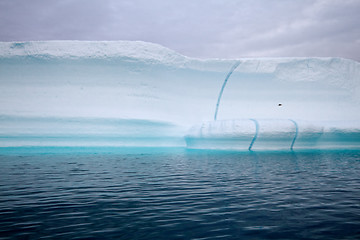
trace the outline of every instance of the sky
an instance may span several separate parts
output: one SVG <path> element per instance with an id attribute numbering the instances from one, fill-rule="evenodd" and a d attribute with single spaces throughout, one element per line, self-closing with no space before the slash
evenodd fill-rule
<path id="1" fill-rule="evenodd" d="M 277 57 L 339 57 L 348 58 L 360 61 L 360 0 L 30 0 L 0 0 L 0 41 L 76 40 L 136 40 L 157 43 L 190 57 L 205 58 Z"/>

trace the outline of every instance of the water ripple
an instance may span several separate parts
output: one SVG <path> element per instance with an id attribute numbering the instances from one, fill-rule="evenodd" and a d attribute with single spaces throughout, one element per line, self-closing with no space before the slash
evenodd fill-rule
<path id="1" fill-rule="evenodd" d="M 360 228 L 360 152 L 278 153 L 257 154 L 251 153 L 184 153 L 121 154 L 77 155 L 65 154 L 18 156 L 0 156 L 0 239 L 360 239 Z"/>

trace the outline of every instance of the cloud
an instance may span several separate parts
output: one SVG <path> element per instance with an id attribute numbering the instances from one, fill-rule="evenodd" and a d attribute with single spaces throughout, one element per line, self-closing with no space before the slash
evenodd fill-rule
<path id="1" fill-rule="evenodd" d="M 360 49 L 359 45 L 360 33 L 358 26 L 358 12 L 360 12 L 360 1 L 354 0 L 281 0 L 277 1 L 259 0 L 200 0 L 192 1 L 174 0 L 170 1 L 154 0 L 64 0 L 60 1 L 50 0 L 5 0 L 0 2 L 0 41 L 48 40 L 140 40 L 158 43 L 178 51 L 183 54 L 195 57 L 206 57 L 237 58 L 246 56 L 257 57 L 302 56 L 337 56 L 360 60 Z"/>
<path id="2" fill-rule="evenodd" d="M 318 1 L 308 5 L 299 6 L 298 15 L 293 15 L 288 11 L 288 17 L 280 21 L 274 20 L 272 25 L 261 31 L 254 32 L 234 46 L 237 55 L 240 51 L 246 56 L 335 56 L 351 58 L 358 60 L 360 59 L 360 49 L 357 41 L 360 37 L 360 32 L 357 26 L 358 22 L 357 12 L 360 10 L 360 2 L 356 1 Z"/>

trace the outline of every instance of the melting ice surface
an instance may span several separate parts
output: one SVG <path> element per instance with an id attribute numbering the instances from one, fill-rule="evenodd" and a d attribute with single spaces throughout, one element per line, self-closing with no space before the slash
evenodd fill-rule
<path id="1" fill-rule="evenodd" d="M 140 42 L 98 42 L 53 41 L 49 42 L 12 42 L 0 43 L 0 147 L 25 146 L 163 146 L 214 149 L 254 150 L 267 149 L 314 149 L 321 148 L 340 149 L 360 148 L 360 63 L 340 58 L 294 58 L 222 60 L 218 59 L 196 59 L 183 56 L 171 50 L 155 44 Z M 217 107 L 216 122 L 214 116 Z M 220 94 L 222 99 L 217 104 Z"/>

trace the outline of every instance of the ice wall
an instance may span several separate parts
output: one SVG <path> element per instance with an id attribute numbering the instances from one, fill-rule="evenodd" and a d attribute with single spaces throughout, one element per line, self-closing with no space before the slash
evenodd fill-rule
<path id="1" fill-rule="evenodd" d="M 336 58 L 290 58 L 268 59 L 237 59 L 233 60 L 188 58 L 161 46 L 149 43 L 120 41 L 113 42 L 52 41 L 48 42 L 12 42 L 0 43 L 0 146 L 31 145 L 86 145 L 143 146 L 185 146 L 184 136 L 193 136 L 189 130 L 195 125 L 199 125 L 213 120 L 218 95 L 225 79 L 234 63 L 239 62 L 239 66 L 233 72 L 224 90 L 217 116 L 218 121 L 250 121 L 238 119 L 292 119 L 298 122 L 310 122 L 322 126 L 333 126 L 328 122 L 333 122 L 340 131 L 357 132 L 360 115 L 359 107 L 360 99 L 360 63 L 351 60 Z M 221 131 L 234 131 L 230 128 Z"/>

